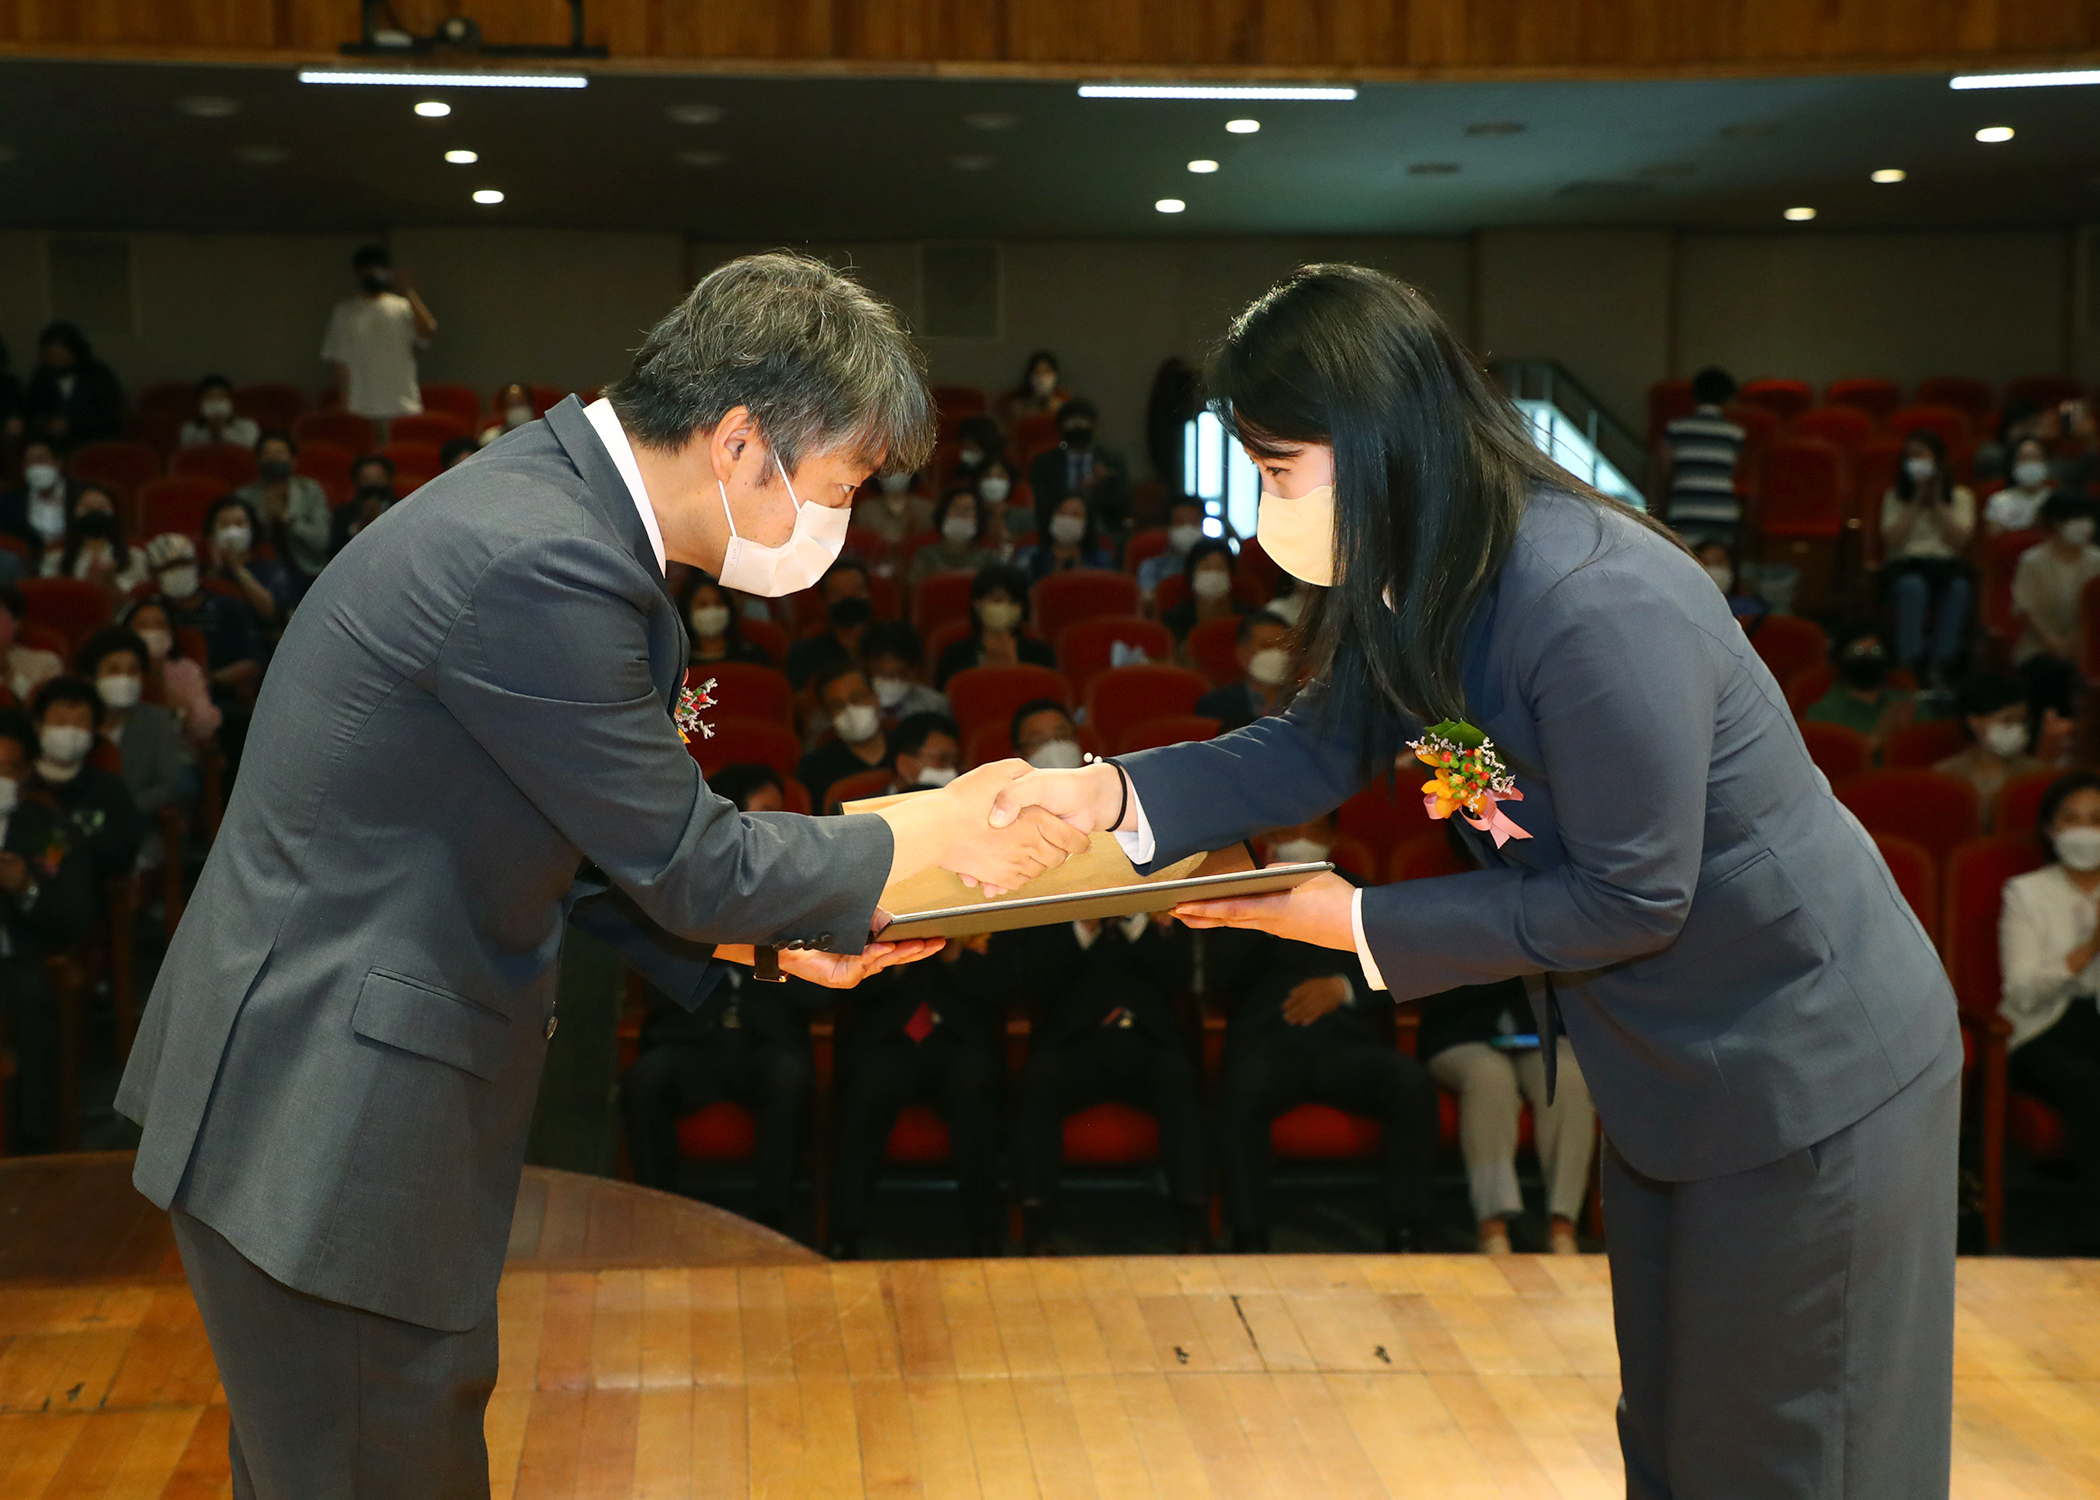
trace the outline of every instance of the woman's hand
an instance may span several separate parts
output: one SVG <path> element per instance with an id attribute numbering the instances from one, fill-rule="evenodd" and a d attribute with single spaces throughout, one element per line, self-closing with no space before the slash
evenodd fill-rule
<path id="1" fill-rule="evenodd" d="M 1221 927 L 1248 928 L 1319 946 L 1351 951 L 1355 949 L 1353 910 L 1355 888 L 1340 875 L 1331 872 L 1316 877 L 1288 891 L 1263 896 L 1223 898 L 1179 904 L 1171 912 L 1194 929 Z"/>

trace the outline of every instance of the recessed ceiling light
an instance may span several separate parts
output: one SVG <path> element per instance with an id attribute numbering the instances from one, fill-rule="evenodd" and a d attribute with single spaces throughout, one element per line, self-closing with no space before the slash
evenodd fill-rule
<path id="1" fill-rule="evenodd" d="M 951 166 L 961 171 L 978 172 L 985 171 L 995 165 L 997 158 L 989 153 L 961 153 L 950 157 Z"/>
<path id="2" fill-rule="evenodd" d="M 1950 79 L 1950 88 L 1957 90 L 2017 88 L 2100 84 L 2100 70 L 2058 70 L 2038 72 L 1972 75 L 1959 75 Z"/>
<path id="3" fill-rule="evenodd" d="M 1242 118 L 1227 121 L 1225 127 L 1229 133 L 1240 134 L 1250 134 L 1257 133 L 1261 128 L 1260 121 L 1249 118 Z"/>
<path id="4" fill-rule="evenodd" d="M 1793 222 L 1804 222 L 1815 219 L 1817 211 L 1814 207 L 1806 206 L 1797 206 L 1785 209 L 1783 215 L 1786 220 Z"/>
<path id="5" fill-rule="evenodd" d="M 1233 86 L 1122 84 L 1082 84 L 1077 91 L 1082 98 L 1225 100 L 1348 101 L 1358 97 L 1354 87 L 1297 86 Z"/>
<path id="6" fill-rule="evenodd" d="M 1164 214 L 1175 214 L 1183 212 L 1186 207 L 1185 201 L 1177 198 L 1163 198 L 1156 201 L 1154 206 L 1157 211 Z"/>
<path id="7" fill-rule="evenodd" d="M 1407 169 L 1409 175 L 1432 176 L 1454 175 L 1460 171 L 1460 164 L 1447 162 L 1423 162 L 1410 164 Z"/>
<path id="8" fill-rule="evenodd" d="M 1509 120 L 1491 120 L 1472 123 L 1464 127 L 1463 133 L 1469 136 L 1481 137 L 1514 135 L 1522 133 L 1528 128 L 1525 122 Z"/>
<path id="9" fill-rule="evenodd" d="M 479 159 L 477 151 L 465 148 L 455 148 L 444 152 L 444 161 L 456 165 L 475 164 Z"/>
<path id="10" fill-rule="evenodd" d="M 676 152 L 676 159 L 684 165 L 699 168 L 709 168 L 722 165 L 727 159 L 725 152 L 714 150 L 693 149 Z"/>
<path id="11" fill-rule="evenodd" d="M 431 118 L 440 118 L 448 116 L 451 112 L 451 105 L 442 101 L 429 100 L 416 103 L 413 112 L 420 117 Z"/>
<path id="12" fill-rule="evenodd" d="M 669 106 L 666 111 L 667 115 L 673 122 L 688 125 L 707 125 L 716 123 L 725 115 L 722 107 L 704 103 L 687 103 Z"/>
<path id="13" fill-rule="evenodd" d="M 215 119 L 226 118 L 238 113 L 240 106 L 239 101 L 219 96 L 192 96 L 178 100 L 178 108 L 183 112 L 197 118 Z"/>
<path id="14" fill-rule="evenodd" d="M 483 205 L 493 205 L 502 203 L 505 199 L 505 195 L 501 190 L 490 188 L 476 190 L 471 196 L 475 203 Z"/>
<path id="15" fill-rule="evenodd" d="M 1011 113 L 996 111 L 982 111 L 962 114 L 961 123 L 969 128 L 982 131 L 997 131 L 1011 129 L 1019 123 L 1019 116 Z"/>
<path id="16" fill-rule="evenodd" d="M 545 73 L 510 74 L 488 73 L 427 73 L 411 71 L 359 70 L 302 70 L 298 76 L 302 83 L 332 85 L 409 86 L 428 88 L 496 87 L 566 89 L 583 89 L 589 84 L 586 76 Z"/>
<path id="17" fill-rule="evenodd" d="M 1199 174 L 1210 174 L 1219 171 L 1220 165 L 1217 161 L 1209 159 L 1198 159 L 1187 162 L 1187 170 L 1192 173 Z"/>
<path id="18" fill-rule="evenodd" d="M 282 145 L 260 144 L 252 144 L 237 147 L 233 153 L 236 159 L 250 165 L 266 166 L 280 163 L 289 158 L 290 150 Z"/>
<path id="19" fill-rule="evenodd" d="M 1984 143 L 2002 143 L 2014 139 L 2015 131 L 2011 126 L 1998 125 L 1981 128 L 1975 132 L 1975 140 Z"/>
<path id="20" fill-rule="evenodd" d="M 1904 169 L 1896 168 L 1884 168 L 1873 171 L 1870 175 L 1870 181 L 1879 184 L 1891 184 L 1903 182 L 1907 178 L 1907 173 Z"/>

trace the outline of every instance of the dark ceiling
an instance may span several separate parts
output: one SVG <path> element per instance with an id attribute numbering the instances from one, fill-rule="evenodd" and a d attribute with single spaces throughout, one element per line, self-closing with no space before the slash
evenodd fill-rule
<path id="1" fill-rule="evenodd" d="M 1792 232 L 1878 227 L 2063 224 L 2100 218 L 2100 87 L 1954 92 L 1943 74 L 1638 82 L 1371 85 L 1346 104 L 1080 100 L 1071 83 L 597 73 L 582 91 L 305 86 L 290 68 L 0 61 L 0 223 L 11 227 L 264 230 L 480 225 L 679 230 L 719 239 L 1030 237 L 1292 233 L 1445 233 L 1518 223 L 1783 228 L 1782 209 L 1811 204 L 1818 219 Z M 418 119 L 411 106 L 426 98 L 451 104 L 449 118 Z M 1979 145 L 1976 129 L 2011 124 L 2013 142 Z M 1227 134 L 1225 121 L 1246 114 L 1262 121 L 1258 134 Z M 232 112 L 204 118 L 183 104 L 225 100 Z M 1186 199 L 1188 211 L 1169 217 L 1152 208 L 1163 196 Z M 1903 167 L 1905 183 L 1877 187 L 1868 173 Z M 1191 158 L 1217 159 L 1222 170 L 1200 177 L 1184 169 Z M 478 150 L 472 166 L 447 165 L 444 150 Z M 477 188 L 501 189 L 502 205 L 474 205 Z"/>

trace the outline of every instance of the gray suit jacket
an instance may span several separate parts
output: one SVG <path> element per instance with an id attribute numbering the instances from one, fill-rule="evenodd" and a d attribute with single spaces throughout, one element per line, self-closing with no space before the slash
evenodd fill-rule
<path id="1" fill-rule="evenodd" d="M 1563 491 L 1537 491 L 1495 588 L 1469 625 L 1464 668 L 1469 714 L 1512 762 L 1524 800 L 1505 809 L 1532 837 L 1501 849 L 1467 830 L 1486 867 L 1459 876 L 1376 887 L 1363 898 L 1364 935 L 1396 999 L 1509 977 L 1554 974 L 1566 1029 L 1612 1141 L 1637 1171 L 1662 1180 L 1693 1180 L 1746 1170 L 1823 1139 L 1864 1116 L 1924 1070 L 1956 1027 L 1954 999 L 1934 950 L 1867 836 L 1813 765 L 1781 693 L 1702 569 L 1663 538 Z M 1317 694 L 1291 711 L 1212 741 L 1148 751 L 1125 760 L 1165 861 L 1326 812 L 1362 787 L 1358 746 L 1321 713 Z M 1412 795 L 1427 774 L 1410 758 L 1400 771 L 1400 795 Z M 1393 719 L 1396 742 L 1420 726 Z"/>
<path id="2" fill-rule="evenodd" d="M 741 814 L 706 788 L 669 715 L 688 645 L 634 503 L 588 420 L 572 399 L 431 483 L 364 531 L 326 570 L 293 618 L 269 670 L 225 822 L 158 977 L 116 1106 L 145 1127 L 134 1181 L 156 1204 L 184 1206 L 277 1279 L 320 1296 L 443 1330 L 469 1328 L 491 1311 L 555 1000 L 555 971 L 568 915 L 613 940 L 668 994 L 696 1005 L 710 986 L 713 942 L 798 943 L 849 952 L 861 947 L 893 854 L 883 821 Z"/>

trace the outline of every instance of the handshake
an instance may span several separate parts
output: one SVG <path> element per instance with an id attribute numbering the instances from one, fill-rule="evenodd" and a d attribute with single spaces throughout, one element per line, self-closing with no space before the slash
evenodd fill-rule
<path id="1" fill-rule="evenodd" d="M 891 882 L 930 867 L 944 868 L 989 897 L 999 897 L 1057 866 L 1088 847 L 1092 833 L 1107 830 L 1127 804 L 1122 773 L 1107 762 L 1071 770 L 1039 770 L 1016 758 L 983 765 L 935 791 L 916 794 L 884 808 L 879 815 L 891 823 L 897 850 Z"/>

